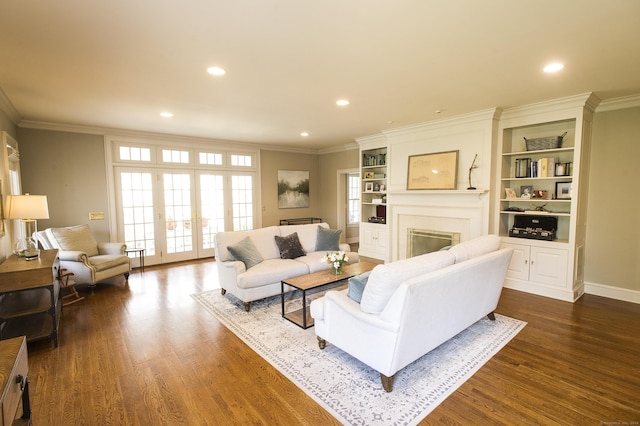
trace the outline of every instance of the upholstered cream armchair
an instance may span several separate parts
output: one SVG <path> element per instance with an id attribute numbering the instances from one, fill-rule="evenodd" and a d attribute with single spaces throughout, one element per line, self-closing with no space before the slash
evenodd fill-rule
<path id="1" fill-rule="evenodd" d="M 36 239 L 44 249 L 58 249 L 61 269 L 65 269 L 73 275 L 73 281 L 77 284 L 89 284 L 93 285 L 106 279 L 122 274 L 128 280 L 130 269 L 130 258 L 125 253 L 126 245 L 122 243 L 96 242 L 90 231 L 87 224 L 83 225 L 61 228 L 49 228 L 43 231 L 36 232 L 34 235 Z"/>

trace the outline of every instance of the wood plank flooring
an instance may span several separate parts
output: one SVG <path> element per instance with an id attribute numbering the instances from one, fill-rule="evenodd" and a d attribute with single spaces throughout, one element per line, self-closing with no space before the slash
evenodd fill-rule
<path id="1" fill-rule="evenodd" d="M 33 417 L 34 425 L 215 425 L 219 424 L 288 425 L 329 425 L 339 422 L 249 348 L 194 301 L 189 294 L 218 288 L 215 260 L 206 260 L 161 267 L 147 267 L 144 273 L 133 272 L 126 287 L 121 278 L 99 286 L 92 292 L 80 287 L 85 300 L 66 307 L 62 315 L 60 345 L 55 349 L 50 341 L 36 342 L 28 345 Z M 420 424 L 563 425 L 634 424 L 640 423 L 640 305 L 587 295 L 574 304 L 504 289 L 497 312 L 529 322 L 523 331 Z"/>

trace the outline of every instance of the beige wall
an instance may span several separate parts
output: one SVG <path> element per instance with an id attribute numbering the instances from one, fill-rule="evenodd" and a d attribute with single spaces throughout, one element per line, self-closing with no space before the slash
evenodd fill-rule
<path id="1" fill-rule="evenodd" d="M 338 197 L 347 197 L 344 193 L 338 194 L 338 170 L 355 169 L 357 170 L 359 166 L 359 149 L 356 147 L 355 149 L 321 155 L 319 157 L 320 172 L 318 185 L 321 191 L 320 197 L 321 205 L 321 216 L 332 228 L 336 228 L 338 223 L 337 214 Z M 341 235 L 341 239 L 357 237 L 357 228 L 352 229 L 348 229 L 344 235 Z"/>
<path id="2" fill-rule="evenodd" d="M 262 226 L 278 225 L 281 219 L 312 217 L 321 217 L 321 202 L 320 198 L 321 188 L 319 184 L 319 169 L 318 156 L 313 154 L 305 154 L 276 151 L 261 150 L 261 172 Z M 277 197 L 277 182 L 278 170 L 292 170 L 309 171 L 310 185 L 310 200 L 308 208 L 279 209 Z"/>
<path id="3" fill-rule="evenodd" d="M 587 227 L 585 280 L 589 283 L 640 291 L 640 227 L 638 223 L 640 207 L 640 197 L 635 193 L 638 189 L 640 165 L 640 107 L 604 112 L 595 114 L 589 185 Z"/>
<path id="4" fill-rule="evenodd" d="M 104 212 L 108 218 L 108 201 L 103 136 L 30 129 L 19 129 L 18 138 L 21 156 L 22 187 L 24 192 L 47 195 L 51 219 L 38 221 L 38 228 L 57 227 L 88 223 L 97 241 L 109 241 L 109 220 L 89 220 L 89 212 Z"/>

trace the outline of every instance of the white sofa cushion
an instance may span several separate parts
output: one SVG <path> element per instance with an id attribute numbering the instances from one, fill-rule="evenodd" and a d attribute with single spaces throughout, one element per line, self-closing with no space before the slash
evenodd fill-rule
<path id="1" fill-rule="evenodd" d="M 235 260 L 226 247 L 237 243 L 244 238 L 249 236 L 261 255 L 263 259 L 267 259 L 280 258 L 280 254 L 274 238 L 275 235 L 280 235 L 279 227 L 275 226 L 263 228 L 248 231 L 220 232 L 215 235 L 216 243 L 216 260 L 225 261 Z"/>
<path id="2" fill-rule="evenodd" d="M 438 251 L 386 264 L 378 265 L 372 270 L 362 296 L 361 305 L 360 305 L 363 312 L 376 314 L 382 311 L 393 294 L 402 282 L 412 277 L 429 272 L 454 264 L 455 260 L 455 256 L 449 251 Z"/>
<path id="3" fill-rule="evenodd" d="M 243 289 L 254 288 L 277 283 L 285 279 L 307 274 L 308 270 L 306 265 L 296 260 L 288 259 L 278 259 L 269 259 L 264 261 L 252 268 L 238 275 L 237 280 L 237 286 Z"/>
<path id="4" fill-rule="evenodd" d="M 467 260 L 499 249 L 501 242 L 500 238 L 496 235 L 487 235 L 479 237 L 460 243 L 450 248 L 449 252 L 455 256 L 455 263 L 459 263 Z"/>

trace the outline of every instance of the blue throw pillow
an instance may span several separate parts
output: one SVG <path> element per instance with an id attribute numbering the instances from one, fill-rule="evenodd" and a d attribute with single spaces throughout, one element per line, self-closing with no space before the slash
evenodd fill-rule
<path id="1" fill-rule="evenodd" d="M 236 260 L 242 261 L 248 269 L 262 262 L 263 258 L 251 240 L 249 236 L 247 236 L 236 244 L 232 246 L 227 247 L 228 250 Z"/>
<path id="2" fill-rule="evenodd" d="M 318 226 L 317 237 L 315 251 L 339 251 L 339 240 L 342 230 L 334 230 L 325 228 L 321 226 Z"/>
<path id="3" fill-rule="evenodd" d="M 360 303 L 362 298 L 363 293 L 369 277 L 371 271 L 368 271 L 359 275 L 349 278 L 348 283 L 348 289 L 347 296 L 358 303 Z"/>

